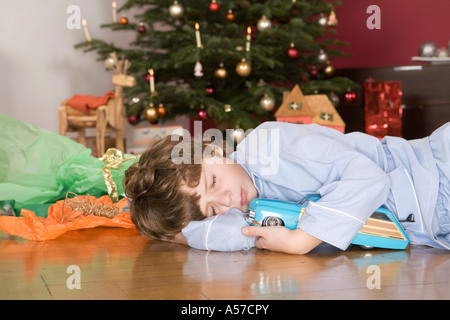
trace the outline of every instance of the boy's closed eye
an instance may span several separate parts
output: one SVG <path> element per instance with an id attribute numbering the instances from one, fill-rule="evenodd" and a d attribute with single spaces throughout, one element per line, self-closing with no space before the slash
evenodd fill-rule
<path id="1" fill-rule="evenodd" d="M 214 174 L 212 174 L 212 177 L 210 185 L 210 190 L 212 191 L 216 185 L 216 175 Z M 213 204 L 211 204 L 210 207 L 210 216 L 213 216 L 217 214 L 215 208 Z"/>

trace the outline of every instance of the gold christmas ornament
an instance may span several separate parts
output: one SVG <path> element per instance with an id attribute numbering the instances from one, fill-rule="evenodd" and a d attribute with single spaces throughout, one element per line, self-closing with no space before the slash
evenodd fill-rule
<path id="1" fill-rule="evenodd" d="M 236 72 L 239 76 L 243 77 L 247 77 L 251 72 L 251 65 L 244 59 L 242 59 L 236 66 Z"/>
<path id="2" fill-rule="evenodd" d="M 335 70 L 334 68 L 329 61 L 327 61 L 327 65 L 324 69 L 324 71 L 325 75 L 330 76 L 332 76 L 334 74 Z"/>
<path id="3" fill-rule="evenodd" d="M 158 121 L 158 112 L 156 108 L 154 108 L 153 104 L 150 104 L 149 108 L 147 108 L 144 112 L 144 118 L 151 123 L 154 123 Z"/>
<path id="4" fill-rule="evenodd" d="M 215 70 L 215 74 L 214 72 L 215 77 L 220 79 L 224 79 L 228 76 L 228 72 L 227 71 L 224 67 L 223 63 L 220 63 L 219 68 Z"/>

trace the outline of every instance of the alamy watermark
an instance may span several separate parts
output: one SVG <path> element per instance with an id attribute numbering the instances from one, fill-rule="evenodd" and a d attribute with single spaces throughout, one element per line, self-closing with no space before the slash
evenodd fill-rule
<path id="1" fill-rule="evenodd" d="M 66 27 L 70 30 L 72 30 L 77 29 L 75 30 L 81 29 L 81 10 L 79 6 L 77 5 L 69 5 L 66 10 L 66 13 L 69 15 L 66 20 Z"/>
<path id="2" fill-rule="evenodd" d="M 81 270 L 79 266 L 77 265 L 71 265 L 67 267 L 66 272 L 66 273 L 70 274 L 66 281 L 66 285 L 69 290 L 77 289 L 81 289 Z"/>
<path id="3" fill-rule="evenodd" d="M 368 18 L 366 22 L 366 24 L 367 28 L 371 30 L 376 29 L 381 29 L 381 10 L 379 6 L 375 5 L 371 5 L 367 8 L 366 12 L 367 14 L 371 14 Z"/>
<path id="4" fill-rule="evenodd" d="M 366 272 L 366 273 L 371 275 L 367 278 L 366 283 L 367 288 L 371 290 L 376 289 L 381 289 L 381 268 L 377 265 L 371 265 L 367 267 Z"/>
<path id="5" fill-rule="evenodd" d="M 217 129 L 209 129 L 202 133 L 202 121 L 195 121 L 193 137 L 189 131 L 185 129 L 176 130 L 171 136 L 171 140 L 180 142 L 172 149 L 171 156 L 172 161 L 176 164 L 201 164 L 205 161 L 218 159 L 214 157 L 219 151 L 223 156 L 223 163 L 230 164 L 235 162 L 229 157 L 234 151 L 232 145 L 228 142 L 224 148 L 224 142 L 223 133 Z M 239 159 L 249 165 L 258 165 L 261 169 L 261 174 L 266 175 L 272 175 L 277 173 L 279 168 L 280 134 L 279 129 L 267 129 L 261 128 L 257 130 L 248 129 L 245 133 L 238 132 L 246 137 L 238 144 L 237 150 L 243 155 L 245 155 L 245 159 Z M 226 129 L 225 136 L 231 140 L 236 131 L 241 129 Z M 203 142 L 210 143 L 203 150 Z"/>

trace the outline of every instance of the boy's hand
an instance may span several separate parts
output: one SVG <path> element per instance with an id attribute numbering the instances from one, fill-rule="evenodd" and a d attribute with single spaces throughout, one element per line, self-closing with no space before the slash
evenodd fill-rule
<path id="1" fill-rule="evenodd" d="M 253 236 L 258 237 L 255 243 L 256 247 L 280 252 L 295 254 L 306 254 L 322 242 L 322 241 L 314 237 L 300 229 L 291 230 L 285 227 L 279 226 L 258 227 L 254 226 L 250 226 L 242 229 L 242 233 L 247 236 Z"/>

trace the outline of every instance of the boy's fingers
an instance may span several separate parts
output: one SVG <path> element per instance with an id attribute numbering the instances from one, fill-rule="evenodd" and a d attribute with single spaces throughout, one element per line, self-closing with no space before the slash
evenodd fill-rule
<path id="1" fill-rule="evenodd" d="M 244 234 L 246 236 L 259 237 L 263 235 L 265 230 L 262 230 L 265 228 L 254 226 L 250 226 L 248 227 L 244 227 L 242 230 L 242 234 Z"/>

